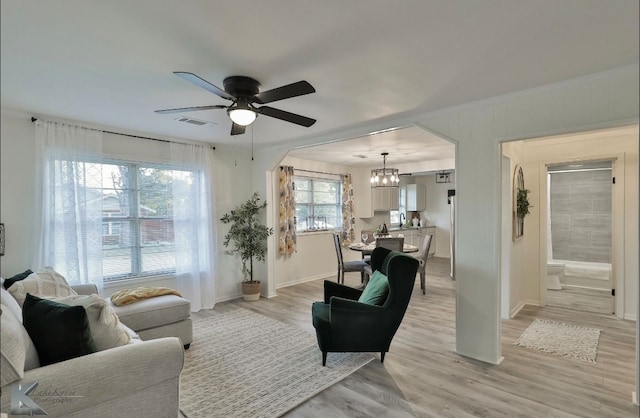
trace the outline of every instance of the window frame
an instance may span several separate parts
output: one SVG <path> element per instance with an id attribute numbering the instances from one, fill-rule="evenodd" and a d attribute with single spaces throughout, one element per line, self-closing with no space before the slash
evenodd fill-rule
<path id="1" fill-rule="evenodd" d="M 143 271 L 143 248 L 146 247 L 142 241 L 143 234 L 141 229 L 144 221 L 152 221 L 173 222 L 173 216 L 163 216 L 151 217 L 141 215 L 140 208 L 140 191 L 139 176 L 141 168 L 147 168 L 166 171 L 193 171 L 177 165 L 162 163 L 113 159 L 104 159 L 98 163 L 112 165 L 122 165 L 128 167 L 129 183 L 131 187 L 129 190 L 130 195 L 129 202 L 129 216 L 103 216 L 103 223 L 115 221 L 124 222 L 129 222 L 132 226 L 132 240 L 129 252 L 131 257 L 130 268 L 130 273 L 113 275 L 108 276 L 103 273 L 103 280 L 105 284 L 131 280 L 140 280 L 158 276 L 175 275 L 176 271 L 175 264 L 173 268 L 161 270 Z"/>
<path id="2" fill-rule="evenodd" d="M 296 234 L 305 234 L 318 232 L 341 231 L 342 229 L 342 182 L 341 178 L 331 178 L 309 175 L 294 174 L 294 192 L 297 191 L 296 186 L 299 180 L 309 181 L 310 185 L 310 190 L 309 190 L 311 201 L 310 203 L 300 203 L 296 201 L 296 213 L 300 206 L 307 206 L 309 215 L 314 218 L 315 208 L 318 207 L 335 206 L 336 210 L 336 226 L 332 228 L 299 229 L 298 226 L 300 224 L 297 213 L 295 218 Z M 313 186 L 315 182 L 330 182 L 336 184 L 337 195 L 335 204 L 321 203 L 314 203 L 313 200 L 314 187 Z"/>
<path id="3" fill-rule="evenodd" d="M 182 171 L 197 175 L 195 171 L 180 164 L 175 164 L 146 161 L 139 161 L 108 157 L 106 158 L 91 158 L 75 159 L 79 162 L 103 166 L 126 166 L 130 187 L 122 190 L 129 194 L 128 215 L 122 215 L 102 212 L 102 238 L 101 242 L 103 257 L 102 282 L 106 285 L 116 285 L 121 282 L 132 281 L 142 281 L 149 280 L 155 277 L 170 276 L 176 276 L 176 266 L 164 269 L 155 269 L 151 271 L 143 271 L 143 249 L 149 247 L 142 242 L 143 235 L 142 226 L 144 221 L 174 222 L 173 214 L 151 217 L 142 215 L 139 206 L 140 198 L 139 169 L 153 169 L 165 171 Z M 125 248 L 130 259 L 129 273 L 119 274 L 109 274 L 104 270 L 105 250 L 105 237 L 111 237 L 113 234 L 105 234 L 105 227 L 108 233 L 117 225 L 117 229 L 122 230 L 125 223 L 129 223 L 131 227 L 131 240 Z M 104 182 L 103 178 L 101 187 L 103 191 L 109 188 Z M 60 159 L 52 155 L 53 164 Z"/>

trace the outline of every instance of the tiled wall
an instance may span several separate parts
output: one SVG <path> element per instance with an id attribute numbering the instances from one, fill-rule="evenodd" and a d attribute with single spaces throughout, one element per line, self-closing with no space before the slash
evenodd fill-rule
<path id="1" fill-rule="evenodd" d="M 551 231 L 552 239 L 553 258 L 557 260 L 566 260 L 611 263 L 612 182 L 611 170 L 555 173 L 550 174 Z"/>

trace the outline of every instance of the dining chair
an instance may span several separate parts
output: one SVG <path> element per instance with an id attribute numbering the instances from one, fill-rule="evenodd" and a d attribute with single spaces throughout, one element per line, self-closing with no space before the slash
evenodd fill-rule
<path id="1" fill-rule="evenodd" d="M 376 248 L 380 247 L 399 252 L 403 252 L 404 246 L 404 237 L 377 237 L 376 240 Z M 363 278 L 363 283 L 365 287 L 368 282 L 374 271 L 368 262 L 367 265 L 364 269 Z"/>
<path id="2" fill-rule="evenodd" d="M 338 265 L 338 270 L 337 283 L 344 284 L 344 272 L 360 272 L 361 276 L 361 282 L 364 282 L 365 278 L 364 268 L 369 265 L 362 260 L 350 261 L 344 261 L 342 252 L 342 248 L 340 240 L 339 234 L 335 233 L 333 235 L 333 239 L 337 257 Z"/>
<path id="3" fill-rule="evenodd" d="M 376 240 L 376 247 L 381 247 L 389 249 L 393 251 L 403 252 L 404 244 L 404 237 L 378 237 Z"/>
<path id="4" fill-rule="evenodd" d="M 419 262 L 418 271 L 420 274 L 420 282 L 423 295 L 426 293 L 426 267 L 429 254 L 429 251 L 433 235 L 426 235 L 424 239 L 421 247 L 419 252 L 414 256 Z"/>

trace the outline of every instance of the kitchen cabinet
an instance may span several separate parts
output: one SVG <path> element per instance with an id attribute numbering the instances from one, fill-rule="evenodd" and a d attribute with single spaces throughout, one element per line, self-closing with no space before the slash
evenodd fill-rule
<path id="1" fill-rule="evenodd" d="M 425 185 L 421 184 L 406 184 L 406 211 L 422 211 L 426 209 L 426 189 Z"/>
<path id="2" fill-rule="evenodd" d="M 374 211 L 388 211 L 392 210 L 397 211 L 399 208 L 399 189 L 396 187 L 381 187 L 377 188 L 371 188 L 372 198 L 372 206 Z"/>
<path id="3" fill-rule="evenodd" d="M 353 199 L 355 203 L 355 216 L 359 218 L 372 218 L 374 215 L 374 210 L 372 204 L 372 190 L 369 179 L 370 179 L 370 171 L 367 169 L 361 169 L 359 170 L 355 169 L 352 178 L 354 193 Z"/>

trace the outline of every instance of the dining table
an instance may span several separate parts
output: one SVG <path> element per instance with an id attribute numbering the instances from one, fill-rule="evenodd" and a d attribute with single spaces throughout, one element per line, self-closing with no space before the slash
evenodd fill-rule
<path id="1" fill-rule="evenodd" d="M 370 255 L 373 250 L 376 246 L 375 240 L 373 242 L 366 244 L 359 242 L 353 243 L 348 246 L 350 250 L 362 252 L 362 256 Z M 404 243 L 403 248 L 403 253 L 409 253 L 418 252 L 420 247 L 413 245 Z"/>

